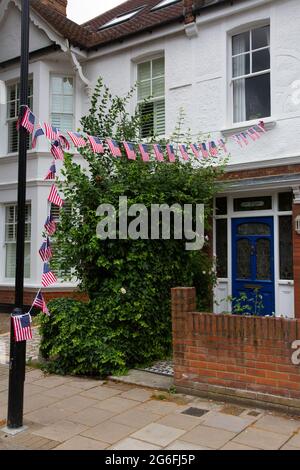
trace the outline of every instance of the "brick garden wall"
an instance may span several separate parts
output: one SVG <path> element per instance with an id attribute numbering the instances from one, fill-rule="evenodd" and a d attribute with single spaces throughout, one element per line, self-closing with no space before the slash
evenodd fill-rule
<path id="1" fill-rule="evenodd" d="M 210 394 L 272 403 L 285 406 L 295 407 L 300 410 L 300 365 L 293 365 L 291 360 L 293 354 L 292 343 L 296 340 L 300 340 L 300 320 L 288 320 L 279 318 L 257 317 L 249 317 L 233 315 L 219 315 L 195 312 L 196 308 L 196 293 L 194 288 L 174 288 L 172 293 L 173 347 L 175 376 L 174 381 L 176 388 L 182 391 L 193 391 L 202 394 Z"/>
<path id="2" fill-rule="evenodd" d="M 78 300 L 87 301 L 89 297 L 85 294 L 76 290 L 76 289 L 69 290 L 63 289 L 65 290 L 43 290 L 43 294 L 45 298 L 46 302 L 52 299 L 63 297 L 73 298 Z M 14 301 L 14 288 L 9 288 L 11 289 L 5 288 L 7 289 L 0 289 L 0 305 L 6 305 L 10 306 L 8 312 L 9 314 L 12 307 L 13 309 Z M 30 306 L 35 298 L 38 289 L 32 290 L 34 289 L 24 289 L 24 305 Z"/>

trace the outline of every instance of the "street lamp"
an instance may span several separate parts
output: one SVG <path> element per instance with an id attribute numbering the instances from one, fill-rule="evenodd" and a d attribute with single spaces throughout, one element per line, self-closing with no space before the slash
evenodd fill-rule
<path id="1" fill-rule="evenodd" d="M 27 131 L 21 126 L 19 126 L 19 147 L 18 170 L 18 197 L 17 220 L 16 268 L 15 287 L 15 308 L 12 315 L 19 315 L 23 313 L 24 297 L 24 258 L 25 224 L 26 186 L 27 150 Z M 8 412 L 7 419 L 7 426 L 8 430 L 15 431 L 22 430 L 23 424 L 23 411 L 25 372 L 26 358 L 26 341 L 19 342 L 15 342 L 13 325 L 11 320 L 10 357 L 9 370 Z M 19 118 L 22 118 L 25 108 L 28 104 L 28 77 L 29 55 L 29 0 L 22 0 L 21 29 L 21 49 L 20 72 L 20 109 Z"/>

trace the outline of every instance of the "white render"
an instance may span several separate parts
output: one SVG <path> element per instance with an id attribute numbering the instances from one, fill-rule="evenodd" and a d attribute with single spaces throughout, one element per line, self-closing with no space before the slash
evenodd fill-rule
<path id="1" fill-rule="evenodd" d="M 80 117 L 87 112 L 89 104 L 89 94 L 98 77 L 102 76 L 113 92 L 121 95 L 126 93 L 136 80 L 136 63 L 164 55 L 165 63 L 166 135 L 173 131 L 180 108 L 184 108 L 187 117 L 186 124 L 195 136 L 200 132 L 211 133 L 216 138 L 231 135 L 236 130 L 245 129 L 258 121 L 233 124 L 232 113 L 231 60 L 231 35 L 253 26 L 269 21 L 271 30 L 271 117 L 264 120 L 269 132 L 257 142 L 242 150 L 232 141 L 227 144 L 231 154 L 229 168 L 237 170 L 298 163 L 300 154 L 300 0 L 250 0 L 235 4 L 232 8 L 213 13 L 208 9 L 197 17 L 196 25 L 176 24 L 128 39 L 123 42 L 100 48 L 96 51 L 88 53 L 69 47 L 68 42 L 34 13 L 31 14 L 31 50 L 36 50 L 54 43 L 60 46 L 61 50 L 37 57 L 30 64 L 30 73 L 33 77 L 34 95 L 33 113 L 43 122 L 49 121 L 50 113 L 49 87 L 51 74 L 71 75 L 75 81 L 75 117 L 74 128 L 80 127 Z M 42 240 L 41 233 L 47 210 L 47 195 L 50 184 L 42 181 L 52 159 L 46 139 L 40 137 L 37 149 L 28 153 L 28 185 L 27 198 L 32 204 L 31 277 L 25 285 L 35 288 L 40 284 L 41 263 L 36 254 Z M 4 223 L 4 203 L 16 202 L 17 154 L 7 154 L 7 134 L 5 96 L 5 84 L 18 78 L 20 64 L 12 62 L 9 66 L 0 70 L 0 260 L 4 259 L 3 227 Z M 19 53 L 20 10 L 18 1 L 0 0 L 0 62 L 17 57 Z M 279 280 L 278 256 L 275 248 L 275 282 L 276 314 L 294 315 L 293 296 L 293 282 Z M 220 301 L 231 293 L 229 266 L 229 279 L 220 280 L 216 292 L 216 299 Z M 251 194 L 271 194 L 275 196 L 280 188 L 254 187 Z M 0 261 L 0 288 L 13 285 L 13 281 L 4 277 L 4 262 Z M 216 307 L 216 311 L 228 310 L 231 306 L 223 300 L 223 307 Z M 277 216 L 276 203 L 268 215 Z M 292 188 L 288 181 L 280 190 Z M 300 181 L 294 181 L 292 187 L 300 185 Z M 235 193 L 244 195 L 241 188 Z M 136 107 L 133 101 L 131 111 Z"/>

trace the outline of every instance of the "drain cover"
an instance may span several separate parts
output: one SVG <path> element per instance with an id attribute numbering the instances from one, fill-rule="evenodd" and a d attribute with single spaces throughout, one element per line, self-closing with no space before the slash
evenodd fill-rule
<path id="1" fill-rule="evenodd" d="M 192 407 L 191 407 L 180 413 L 183 414 L 189 415 L 191 416 L 200 417 L 207 413 L 208 413 L 209 410 Z"/>

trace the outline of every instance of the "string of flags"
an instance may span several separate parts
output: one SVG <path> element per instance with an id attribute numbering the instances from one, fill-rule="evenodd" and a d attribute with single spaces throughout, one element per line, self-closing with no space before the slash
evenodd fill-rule
<path id="1" fill-rule="evenodd" d="M 68 138 L 57 128 L 47 123 L 42 124 L 38 123 L 35 130 L 36 118 L 28 106 L 26 107 L 22 119 L 19 120 L 18 127 L 23 127 L 31 134 L 33 134 L 32 143 L 32 148 L 35 148 L 39 137 L 44 136 L 51 142 L 51 153 L 55 160 L 64 160 L 64 151 L 70 150 L 70 141 L 76 149 L 90 147 L 95 154 L 104 154 L 107 148 L 113 157 L 122 157 L 122 146 L 125 151 L 126 155 L 129 160 L 136 160 L 139 154 L 143 162 L 149 162 L 152 153 L 158 162 L 162 162 L 167 161 L 173 164 L 176 160 L 177 148 L 174 150 L 174 145 L 170 144 L 163 146 L 159 144 L 148 144 L 136 142 L 129 142 L 125 141 L 119 142 L 110 138 L 100 138 L 99 136 L 83 135 L 81 133 L 73 131 L 67 131 Z M 221 152 L 228 156 L 227 144 L 223 138 L 211 139 L 205 142 L 186 144 L 180 143 L 178 146 L 179 154 L 184 161 L 189 161 L 191 153 L 195 159 L 207 159 L 210 157 L 217 158 Z M 266 131 L 263 120 L 248 129 L 233 135 L 229 138 L 241 148 L 245 148 L 250 142 L 259 140 Z M 166 152 L 162 148 L 166 147 Z"/>
<path id="2" fill-rule="evenodd" d="M 22 116 L 17 123 L 17 129 L 24 128 L 32 135 L 32 149 L 36 147 L 39 138 L 44 135 L 51 143 L 50 151 L 54 159 L 44 179 L 48 181 L 53 181 L 48 197 L 48 214 L 44 226 L 44 232 L 45 238 L 39 250 L 39 255 L 43 263 L 43 270 L 41 280 L 41 286 L 34 299 L 29 312 L 23 315 L 13 316 L 13 322 L 15 342 L 24 341 L 32 339 L 31 318 L 31 312 L 34 307 L 38 308 L 46 315 L 50 315 L 42 290 L 56 283 L 57 279 L 50 266 L 53 255 L 51 244 L 51 237 L 56 233 L 56 223 L 51 212 L 52 203 L 60 209 L 64 203 L 55 184 L 56 174 L 56 160 L 64 161 L 64 151 L 68 151 L 71 147 L 68 138 L 57 128 L 47 123 L 42 126 L 39 122 L 35 128 L 37 119 L 28 106 L 26 106 Z M 67 131 L 67 135 L 75 148 L 79 149 L 89 146 L 95 154 L 104 154 L 108 148 L 113 157 L 122 157 L 121 143 L 129 160 L 136 160 L 139 154 L 143 162 L 149 162 L 153 153 L 157 162 L 166 162 L 175 163 L 177 151 L 172 144 L 163 145 L 124 141 L 120 142 L 110 138 L 103 139 L 98 136 L 86 135 L 86 139 L 80 132 Z M 187 144 L 182 143 L 178 144 L 179 154 L 184 161 L 190 160 L 190 151 L 196 159 L 214 157 L 218 157 L 221 150 L 226 156 L 228 152 L 226 143 L 222 138 L 206 142 Z M 236 134 L 231 137 L 240 148 L 244 148 L 252 141 L 257 141 L 266 131 L 263 120 L 245 131 Z"/>

